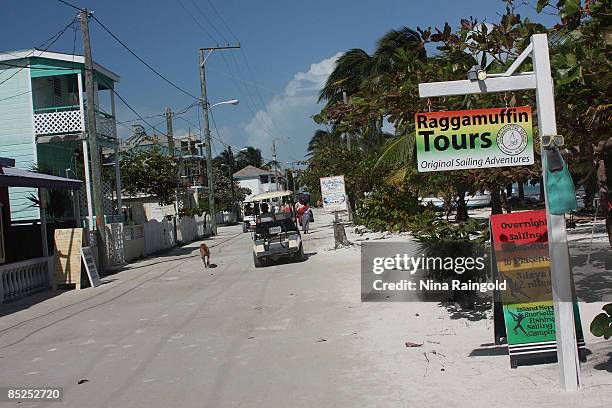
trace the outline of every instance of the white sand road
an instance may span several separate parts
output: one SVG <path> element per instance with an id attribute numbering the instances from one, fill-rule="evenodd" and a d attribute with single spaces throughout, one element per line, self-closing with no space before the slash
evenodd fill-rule
<path id="1" fill-rule="evenodd" d="M 494 347 L 490 311 L 462 314 L 433 303 L 360 303 L 360 254 L 358 246 L 334 251 L 330 216 L 316 212 L 311 234 L 304 236 L 308 260 L 301 263 L 282 263 L 259 269 L 253 267 L 249 234 L 241 234 L 240 226 L 220 228 L 220 236 L 207 241 L 211 248 L 213 268 L 204 270 L 195 242 L 164 255 L 137 262 L 122 272 L 104 278 L 106 285 L 50 296 L 50 291 L 0 309 L 0 386 L 64 386 L 64 402 L 50 403 L 0 403 L 0 406 L 99 407 L 522 407 L 604 407 L 612 405 L 612 342 L 587 336 L 587 346 L 592 352 L 583 368 L 584 391 L 569 394 L 559 390 L 557 364 L 511 368 L 503 347 Z M 602 302 L 581 303 L 581 314 L 585 327 L 599 311 Z M 422 347 L 406 348 L 405 342 L 423 343 Z M 409 241 L 408 236 L 393 236 L 393 240 Z M 382 234 L 369 234 L 371 240 Z M 358 240 L 352 232 L 348 239 Z"/>

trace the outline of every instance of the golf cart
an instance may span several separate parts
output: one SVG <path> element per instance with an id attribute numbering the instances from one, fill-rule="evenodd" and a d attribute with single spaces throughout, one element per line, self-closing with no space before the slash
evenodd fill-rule
<path id="1" fill-rule="evenodd" d="M 259 208 L 258 204 L 251 201 L 251 199 L 243 201 L 242 208 L 242 219 L 243 229 L 242 227 L 243 232 L 254 231 L 255 229 L 256 219 L 259 214 Z"/>
<path id="2" fill-rule="evenodd" d="M 270 221 L 256 222 L 255 229 L 253 233 L 253 254 L 254 266 L 257 268 L 267 265 L 270 260 L 276 260 L 282 258 L 291 258 L 297 262 L 305 260 L 304 250 L 300 233 L 296 223 L 296 218 L 291 191 L 278 191 L 265 193 L 252 197 L 251 202 L 255 204 L 259 209 L 260 204 L 265 203 L 269 205 L 272 210 L 273 207 L 272 202 L 277 202 L 276 208 L 285 208 L 285 211 L 276 211 L 274 214 L 274 219 Z"/>

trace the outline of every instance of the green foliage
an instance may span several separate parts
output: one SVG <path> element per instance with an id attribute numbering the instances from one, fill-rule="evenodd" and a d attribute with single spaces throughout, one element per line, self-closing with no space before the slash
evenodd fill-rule
<path id="1" fill-rule="evenodd" d="M 426 213 L 423 217 L 417 218 L 413 224 L 413 235 L 420 244 L 419 251 L 427 257 L 434 257 L 443 259 L 450 258 L 462 258 L 469 257 L 474 258 L 483 256 L 485 252 L 485 243 L 489 240 L 488 226 L 473 220 L 462 222 L 454 223 L 438 218 L 433 213 Z M 443 280 L 451 276 L 462 281 L 485 281 L 489 272 L 488 263 L 485 263 L 485 268 L 481 270 L 472 269 L 471 271 L 458 275 L 434 263 L 429 270 L 429 275 L 434 279 Z"/>
<path id="2" fill-rule="evenodd" d="M 227 167 L 213 167 L 213 171 L 215 191 L 215 210 L 220 211 L 231 210 L 235 202 L 243 201 L 247 194 L 251 193 L 249 189 L 245 188 L 240 188 L 239 184 L 231 179 L 227 169 Z M 232 181 L 234 185 L 234 197 L 232 197 Z M 207 198 L 202 199 L 207 202 Z"/>
<path id="3" fill-rule="evenodd" d="M 208 198 L 200 194 L 198 202 L 198 207 L 192 208 L 188 208 L 181 210 L 179 215 L 182 216 L 192 217 L 196 215 L 199 216 L 209 213 L 209 207 Z"/>
<path id="4" fill-rule="evenodd" d="M 414 220 L 414 215 L 424 210 L 419 204 L 418 199 L 414 194 L 407 190 L 403 189 L 400 190 L 388 185 L 383 185 L 375 190 L 361 201 L 357 209 L 357 222 L 364 225 L 374 231 L 394 231 L 401 232 L 410 230 Z"/>
<path id="5" fill-rule="evenodd" d="M 249 165 L 260 168 L 264 165 L 263 161 L 261 151 L 260 149 L 249 146 L 236 153 L 235 158 L 236 162 L 234 167 L 235 171 L 239 170 Z"/>
<path id="6" fill-rule="evenodd" d="M 178 185 L 177 165 L 173 159 L 162 154 L 158 148 L 150 149 L 128 154 L 122 157 L 120 163 L 123 189 L 128 194 L 134 196 L 141 194 L 157 197 L 160 204 L 164 205 L 173 203 Z"/>
<path id="7" fill-rule="evenodd" d="M 49 215 L 54 218 L 61 218 L 71 211 L 68 210 L 71 208 L 71 195 L 69 190 L 63 189 L 47 189 L 45 198 L 46 206 L 46 210 Z M 42 166 L 38 164 L 31 165 L 31 171 L 43 174 L 53 175 L 62 177 L 58 174 L 54 174 L 53 168 L 46 166 Z M 25 198 L 32 203 L 29 207 L 40 207 L 40 197 L 30 193 L 31 194 Z"/>
<path id="8" fill-rule="evenodd" d="M 503 73 L 529 44 L 531 35 L 538 33 L 548 33 L 554 83 L 559 134 L 565 135 L 568 148 L 568 162 L 575 181 L 592 193 L 597 187 L 595 146 L 611 136 L 612 110 L 609 88 L 610 80 L 609 68 L 611 51 L 609 11 L 612 7 L 612 0 L 538 0 L 536 5 L 537 11 L 559 15 L 559 24 L 548 28 L 521 16 L 517 11 L 524 4 L 511 0 L 505 0 L 506 6 L 498 21 L 487 24 L 473 17 L 462 19 L 456 29 L 447 23 L 441 28 L 424 28 L 392 30 L 380 39 L 373 54 L 355 48 L 342 55 L 320 94 L 326 105 L 313 119 L 331 130 L 312 139 L 317 143 L 344 143 L 343 133 L 353 135 L 355 143 L 368 159 L 373 155 L 386 172 L 385 176 L 377 178 L 372 188 L 379 188 L 386 183 L 399 189 L 408 190 L 421 197 L 432 196 L 443 197 L 449 202 L 465 194 L 485 190 L 499 192 L 512 182 L 538 179 L 540 172 L 539 148 L 536 137 L 536 164 L 531 166 L 421 173 L 416 172 L 416 155 L 414 151 L 414 114 L 421 111 L 453 110 L 528 105 L 535 106 L 535 94 L 530 91 L 457 96 L 426 99 L 419 97 L 418 83 L 465 79 L 466 72 L 477 62 L 490 73 Z M 396 136 L 381 149 L 381 142 L 373 149 L 367 149 L 368 144 L 379 137 L 383 117 L 395 126 Z M 438 51 L 435 55 L 426 55 L 427 44 L 435 44 Z M 532 68 L 529 58 L 520 69 L 526 71 Z M 386 225 L 383 216 L 376 227 Z M 494 206 L 493 211 L 501 211 L 501 206 Z M 343 92 L 349 97 L 344 101 Z"/>
<path id="9" fill-rule="evenodd" d="M 375 164 L 378 157 L 376 153 L 366 153 L 357 147 L 348 150 L 344 141 L 335 133 L 330 133 L 313 145 L 317 145 L 311 153 L 307 169 L 301 172 L 297 180 L 297 184 L 305 186 L 310 194 L 313 202 L 321 198 L 320 185 L 320 178 L 337 175 L 344 175 L 346 191 L 352 204 L 360 199 L 376 185 L 385 174 L 385 168 L 375 168 Z"/>
<path id="10" fill-rule="evenodd" d="M 602 307 L 605 313 L 601 313 L 597 315 L 591 323 L 590 330 L 593 335 L 597 337 L 602 337 L 607 340 L 612 337 L 612 302 Z"/>

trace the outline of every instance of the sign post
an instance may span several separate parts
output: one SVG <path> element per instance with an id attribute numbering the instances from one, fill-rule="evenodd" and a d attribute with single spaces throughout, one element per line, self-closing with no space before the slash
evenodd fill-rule
<path id="1" fill-rule="evenodd" d="M 547 34 L 534 34 L 531 38 L 531 43 L 504 74 L 492 74 L 483 80 L 467 80 L 418 84 L 420 97 L 433 97 L 472 94 L 483 94 L 493 92 L 504 92 L 518 90 L 535 89 L 538 114 L 539 135 L 557 135 L 555 112 L 554 89 L 551 72 L 547 38 Z M 553 215 L 548 211 L 549 205 L 547 194 L 545 189 L 546 214 L 549 238 L 549 250 L 558 359 L 561 385 L 566 391 L 575 391 L 580 389 L 580 369 L 574 318 L 571 271 L 564 215 Z M 512 75 L 531 54 L 534 72 Z M 542 166 L 544 184 L 546 181 L 546 169 Z"/>
<path id="2" fill-rule="evenodd" d="M 323 202 L 323 207 L 326 212 L 333 212 L 334 216 L 334 226 L 335 248 L 342 245 L 350 245 L 345 232 L 344 227 L 339 221 L 338 212 L 347 211 L 348 209 L 348 202 L 346 193 L 344 175 L 325 177 L 320 178 L 321 194 Z"/>

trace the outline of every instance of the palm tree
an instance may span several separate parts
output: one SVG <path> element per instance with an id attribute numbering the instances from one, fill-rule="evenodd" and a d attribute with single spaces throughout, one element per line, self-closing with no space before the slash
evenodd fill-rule
<path id="1" fill-rule="evenodd" d="M 426 60 L 426 52 L 423 41 L 417 32 L 407 27 L 396 30 L 391 30 L 378 40 L 376 51 L 371 55 L 361 49 L 352 49 L 340 56 L 336 62 L 336 66 L 328 78 L 319 96 L 319 101 L 327 101 L 329 106 L 335 103 L 341 102 L 343 97 L 342 93 L 345 92 L 349 95 L 356 95 L 363 91 L 367 91 L 376 80 L 379 75 L 393 72 L 395 68 L 394 61 L 398 50 L 403 50 L 411 53 L 421 60 Z"/>
<path id="2" fill-rule="evenodd" d="M 249 146 L 244 149 L 240 150 L 235 156 L 236 164 L 236 170 L 239 170 L 249 165 L 260 168 L 264 165 L 261 150 L 251 146 Z"/>
<path id="3" fill-rule="evenodd" d="M 343 91 L 350 95 L 358 94 L 363 88 L 363 82 L 370 76 L 373 64 L 373 58 L 365 51 L 361 49 L 351 49 L 342 55 L 337 59 L 335 68 L 329 76 L 319 96 L 319 102 L 324 100 L 328 102 L 328 107 L 332 104 L 341 102 L 343 99 Z"/>
<path id="4" fill-rule="evenodd" d="M 323 130 L 320 129 L 316 130 L 307 147 L 307 152 L 306 156 L 313 156 L 319 151 L 320 151 L 326 147 L 335 145 L 342 142 L 341 136 L 336 132 L 330 132 Z"/>
<path id="5" fill-rule="evenodd" d="M 350 96 L 370 98 L 373 93 L 375 94 L 384 76 L 396 73 L 400 68 L 398 67 L 399 57 L 408 55 L 424 62 L 427 57 L 424 42 L 418 32 L 406 27 L 396 30 L 391 30 L 378 40 L 375 52 L 371 55 L 361 49 L 351 49 L 339 57 L 334 68 L 319 95 L 319 101 L 327 101 L 326 108 L 343 103 L 343 92 Z M 363 151 L 379 150 L 393 136 L 382 132 L 383 116 L 377 118 L 373 118 L 361 128 L 355 142 Z M 406 146 L 406 143 L 400 143 L 395 147 Z"/>

